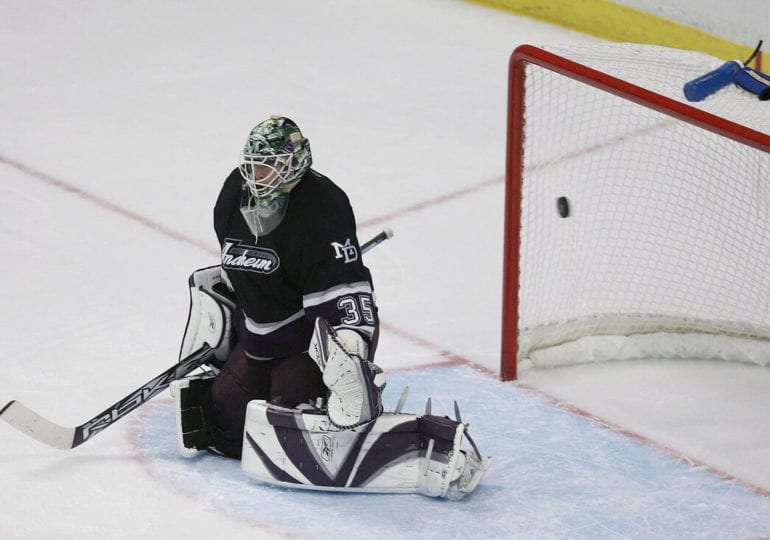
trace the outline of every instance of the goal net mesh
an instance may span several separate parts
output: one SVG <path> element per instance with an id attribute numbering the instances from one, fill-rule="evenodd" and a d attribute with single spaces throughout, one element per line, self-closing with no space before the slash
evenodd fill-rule
<path id="1" fill-rule="evenodd" d="M 518 359 L 551 364 L 642 357 L 733 358 L 767 364 L 770 351 L 770 148 L 754 147 L 532 63 L 525 64 L 523 142 L 522 155 L 520 223 L 507 223 L 506 227 L 519 227 Z M 699 53 L 643 45 L 609 44 L 547 51 L 685 104 L 682 84 L 721 65 L 724 61 Z M 732 85 L 693 107 L 761 133 L 770 133 L 770 104 Z M 569 202 L 569 216 L 562 217 L 556 207 L 560 196 Z"/>

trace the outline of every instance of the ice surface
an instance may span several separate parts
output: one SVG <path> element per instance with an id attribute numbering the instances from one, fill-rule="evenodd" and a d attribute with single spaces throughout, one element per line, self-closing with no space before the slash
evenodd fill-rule
<path id="1" fill-rule="evenodd" d="M 463 420 L 470 423 L 470 433 L 483 453 L 493 455 L 493 463 L 476 492 L 459 502 L 433 499 L 418 495 L 326 494 L 266 486 L 244 477 L 236 462 L 204 454 L 191 460 L 179 457 L 175 442 L 172 401 L 158 402 L 144 409 L 135 422 L 132 439 L 149 472 L 165 484 L 186 493 L 193 493 L 216 508 L 244 519 L 316 538 L 362 537 L 381 538 L 484 538 L 611 537 L 624 538 L 707 537 L 717 532 L 727 537 L 750 537 L 764 534 L 770 521 L 770 500 L 732 482 L 614 431 L 509 384 L 493 381 L 485 374 L 463 365 L 394 373 L 389 376 L 390 398 L 385 404 L 388 411 L 394 409 L 401 387 L 410 386 L 406 411 L 422 412 L 427 395 L 432 397 L 432 413 L 453 415 L 453 400 L 457 398 Z M 267 509 L 258 501 L 270 501 Z"/>
<path id="2" fill-rule="evenodd" d="M 518 43 L 560 43 L 590 39 L 465 2 L 399 0 L 303 2 L 57 2 L 41 0 L 0 5 L 0 226 L 3 359 L 0 404 L 14 398 L 65 426 L 81 423 L 169 366 L 175 359 L 186 318 L 188 273 L 218 260 L 210 216 L 214 198 L 252 124 L 275 112 L 295 118 L 312 141 L 316 167 L 348 190 L 365 240 L 389 224 L 397 235 L 365 256 L 374 276 L 384 328 L 377 360 L 391 376 L 387 398 L 395 401 L 402 386 L 411 386 L 410 408 L 430 394 L 436 411 L 449 411 L 456 397 L 481 449 L 495 460 L 477 492 L 459 504 L 413 496 L 367 496 L 307 493 L 262 487 L 239 475 L 235 463 L 207 456 L 190 461 L 176 457 L 169 398 L 159 399 L 72 452 L 51 450 L 5 426 L 0 426 L 1 538 L 341 537 L 542 537 L 761 536 L 770 534 L 768 499 L 770 459 L 761 411 L 768 410 L 768 370 L 703 372 L 699 365 L 641 364 L 645 376 L 611 366 L 522 373 L 522 381 L 609 423 L 556 406 L 550 399 L 466 366 L 468 361 L 494 372 L 498 368 L 506 75 L 508 55 Z"/>

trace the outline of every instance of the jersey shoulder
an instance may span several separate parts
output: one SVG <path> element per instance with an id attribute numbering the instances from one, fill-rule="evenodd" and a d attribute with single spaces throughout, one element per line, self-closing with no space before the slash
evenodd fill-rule
<path id="1" fill-rule="evenodd" d="M 305 177 L 292 193 L 288 208 L 293 218 L 287 229 L 291 228 L 291 233 L 303 255 L 304 260 L 318 264 L 330 256 L 336 257 L 335 246 L 351 246 L 357 250 L 356 225 L 355 216 L 348 197 L 344 191 L 326 176 L 311 170 L 311 174 Z"/>
<path id="2" fill-rule="evenodd" d="M 323 208 L 329 208 L 336 211 L 341 207 L 350 208 L 350 202 L 346 193 L 336 184 L 326 176 L 310 168 L 305 176 L 292 193 L 292 197 L 299 203 L 304 203 Z"/>
<path id="3" fill-rule="evenodd" d="M 221 242 L 223 238 L 229 222 L 234 211 L 239 208 L 240 204 L 242 180 L 239 169 L 235 168 L 227 177 L 220 191 L 214 207 L 214 228 Z"/>
<path id="4" fill-rule="evenodd" d="M 292 193 L 289 205 L 289 212 L 293 210 L 302 222 L 302 227 L 306 236 L 309 241 L 334 240 L 340 234 L 355 235 L 355 220 L 353 210 L 347 195 L 343 190 L 327 177 L 311 169 L 308 174 Z"/>
<path id="5" fill-rule="evenodd" d="M 242 177 L 238 168 L 236 167 L 227 177 L 221 189 L 216 203 L 215 208 L 231 208 L 240 198 L 241 188 L 243 181 Z"/>

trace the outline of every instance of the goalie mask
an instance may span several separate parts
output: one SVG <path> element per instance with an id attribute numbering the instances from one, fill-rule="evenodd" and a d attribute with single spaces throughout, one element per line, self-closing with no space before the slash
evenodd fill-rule
<path id="1" fill-rule="evenodd" d="M 241 202 L 241 212 L 252 233 L 257 237 L 267 234 L 276 228 L 285 214 L 289 192 L 300 181 L 311 165 L 312 159 L 309 143 L 293 121 L 285 117 L 273 116 L 253 128 L 240 155 L 239 169 L 244 181 Z"/>

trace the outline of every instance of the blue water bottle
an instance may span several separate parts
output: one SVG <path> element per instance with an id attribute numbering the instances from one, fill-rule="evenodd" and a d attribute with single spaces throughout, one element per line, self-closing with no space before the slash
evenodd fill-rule
<path id="1" fill-rule="evenodd" d="M 743 64 L 737 60 L 727 62 L 714 70 L 684 84 L 684 93 L 688 101 L 701 101 L 734 81 L 736 75 L 743 69 Z"/>

